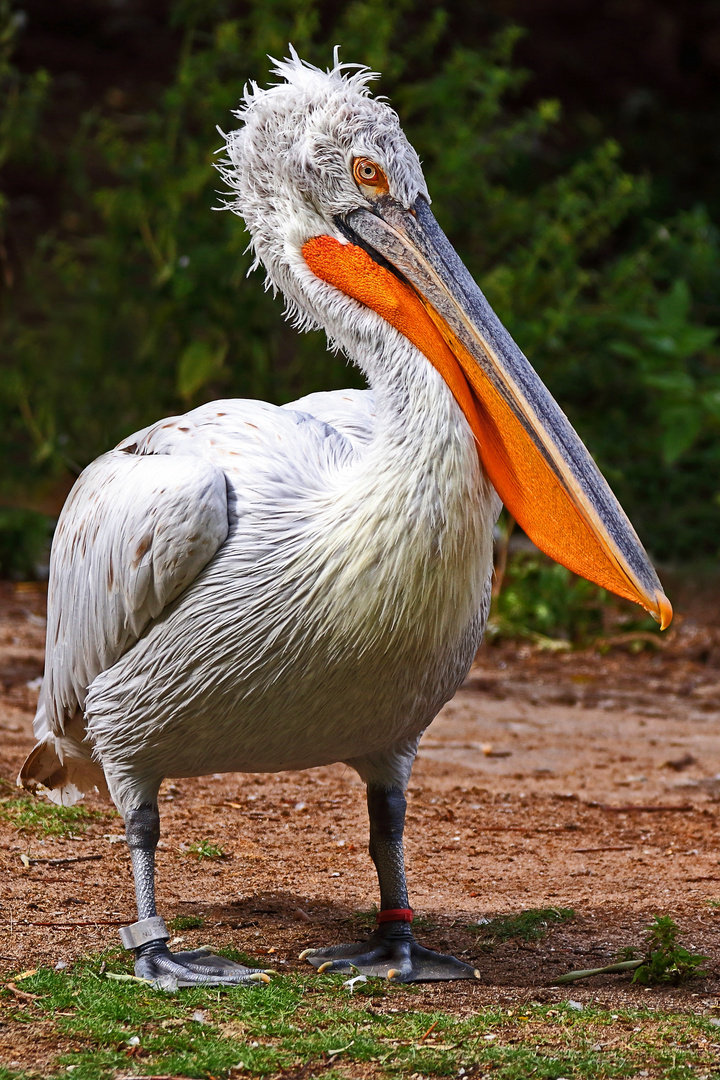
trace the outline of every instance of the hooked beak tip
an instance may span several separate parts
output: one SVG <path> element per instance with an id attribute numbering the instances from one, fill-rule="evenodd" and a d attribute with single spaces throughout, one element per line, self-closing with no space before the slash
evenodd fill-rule
<path id="1" fill-rule="evenodd" d="M 656 593 L 653 604 L 648 609 L 654 620 L 660 624 L 660 629 L 665 630 L 671 623 L 673 616 L 673 609 L 671 604 L 667 597 L 664 593 Z"/>

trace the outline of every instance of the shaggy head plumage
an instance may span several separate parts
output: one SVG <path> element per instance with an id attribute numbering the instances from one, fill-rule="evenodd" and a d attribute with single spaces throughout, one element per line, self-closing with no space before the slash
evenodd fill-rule
<path id="1" fill-rule="evenodd" d="M 250 83 L 236 114 L 245 126 L 225 136 L 227 157 L 218 166 L 233 195 L 226 205 L 245 219 L 256 261 L 266 268 L 270 284 L 284 292 L 294 308 L 313 321 L 321 321 L 314 304 L 297 278 L 306 276 L 300 248 L 311 237 L 324 234 L 343 240 L 333 217 L 370 204 L 353 179 L 353 159 L 368 156 L 382 168 L 388 179 L 390 194 L 401 204 L 409 208 L 420 193 L 428 197 L 419 158 L 402 131 L 397 115 L 384 99 L 371 97 L 369 83 L 378 76 L 364 66 L 339 63 L 336 49 L 333 67 L 325 71 L 303 62 L 292 48 L 290 58 L 275 63 L 274 72 L 282 80 L 266 89 Z"/>

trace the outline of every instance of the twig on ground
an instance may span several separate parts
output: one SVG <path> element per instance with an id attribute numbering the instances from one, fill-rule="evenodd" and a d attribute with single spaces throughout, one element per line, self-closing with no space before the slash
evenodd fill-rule
<path id="1" fill-rule="evenodd" d="M 574 830 L 567 829 L 563 826 L 559 827 L 542 827 L 511 825 L 477 825 L 473 828 L 478 832 L 512 832 L 533 833 L 556 834 L 564 834 Z"/>
<path id="2" fill-rule="evenodd" d="M 431 1033 L 437 1025 L 438 1021 L 436 1019 L 420 1038 L 419 1042 L 423 1042 Z"/>
<path id="3" fill-rule="evenodd" d="M 99 854 L 72 857 L 56 858 L 34 858 L 26 857 L 30 866 L 37 864 L 44 864 L 52 866 L 57 866 L 65 864 L 99 860 L 104 857 Z"/>
<path id="4" fill-rule="evenodd" d="M 75 922 L 53 921 L 28 921 L 21 923 L 15 923 L 16 927 L 27 926 L 33 926 L 59 928 L 69 928 L 95 926 L 121 926 L 125 925 L 127 920 L 101 920 L 91 920 Z"/>
<path id="5" fill-rule="evenodd" d="M 12 981 L 5 984 L 5 988 L 11 992 L 16 998 L 25 1002 L 33 1003 L 38 999 L 38 995 L 34 995 L 18 989 Z"/>
<path id="6" fill-rule="evenodd" d="M 577 848 L 571 849 L 573 853 L 591 853 L 611 851 L 626 851 L 633 850 L 633 845 L 608 845 L 605 846 Z"/>
<path id="7" fill-rule="evenodd" d="M 563 975 L 552 981 L 549 985 L 561 985 L 602 974 L 618 973 L 638 969 L 645 961 L 642 959 L 636 959 L 617 963 L 598 968 L 572 971 Z"/>
<path id="8" fill-rule="evenodd" d="M 659 650 L 665 648 L 665 641 L 660 638 L 656 633 L 650 632 L 638 631 L 618 634 L 606 637 L 600 637 L 595 640 L 594 644 L 596 648 L 628 645 L 631 646 L 636 642 L 641 642 L 650 645 Z"/>
<path id="9" fill-rule="evenodd" d="M 133 982 L 140 983 L 144 985 L 150 985 L 151 980 L 138 977 L 133 975 L 122 973 L 105 972 L 105 978 L 115 981 L 122 982 Z"/>
<path id="10" fill-rule="evenodd" d="M 691 812 L 695 810 L 695 806 L 691 804 L 638 804 L 616 805 L 602 804 L 598 803 L 594 804 L 597 808 L 607 812 L 618 813 L 622 813 L 667 812 Z"/>

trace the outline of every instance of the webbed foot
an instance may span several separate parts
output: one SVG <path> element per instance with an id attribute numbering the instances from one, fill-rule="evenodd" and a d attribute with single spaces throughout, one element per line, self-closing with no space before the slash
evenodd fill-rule
<path id="1" fill-rule="evenodd" d="M 404 983 L 410 982 L 464 979 L 480 979 L 480 973 L 473 967 L 453 957 L 424 948 L 416 942 L 406 923 L 399 928 L 391 929 L 393 924 L 386 923 L 379 926 L 367 941 L 349 944 L 304 950 L 299 959 L 305 959 L 320 972 L 349 972 L 356 970 L 364 975 L 386 977 L 392 981 Z"/>
<path id="2" fill-rule="evenodd" d="M 148 980 L 159 988 L 169 990 L 198 985 L 239 985 L 270 981 L 268 974 L 263 970 L 250 968 L 224 957 L 213 954 L 209 947 L 172 954 L 166 944 L 170 937 L 164 920 L 155 914 L 119 930 L 124 947 L 135 954 L 135 977 Z"/>
<path id="3" fill-rule="evenodd" d="M 250 985 L 271 980 L 265 970 L 249 968 L 232 960 L 215 954 L 207 947 L 172 954 L 164 942 L 158 941 L 149 943 L 136 950 L 135 971 L 136 976 L 153 982 L 157 987 L 168 990 L 199 985 Z"/>

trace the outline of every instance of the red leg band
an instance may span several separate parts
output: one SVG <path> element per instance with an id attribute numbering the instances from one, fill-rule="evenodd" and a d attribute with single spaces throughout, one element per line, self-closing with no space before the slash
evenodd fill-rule
<path id="1" fill-rule="evenodd" d="M 378 912 L 376 919 L 378 924 L 394 921 L 405 921 L 411 923 L 413 920 L 413 909 L 387 909 L 382 911 Z"/>

